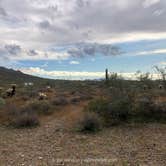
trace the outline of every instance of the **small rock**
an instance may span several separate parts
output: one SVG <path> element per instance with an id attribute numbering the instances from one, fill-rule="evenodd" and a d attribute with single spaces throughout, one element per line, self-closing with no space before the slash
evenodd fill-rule
<path id="1" fill-rule="evenodd" d="M 39 156 L 38 158 L 39 160 L 43 159 L 43 157 Z"/>

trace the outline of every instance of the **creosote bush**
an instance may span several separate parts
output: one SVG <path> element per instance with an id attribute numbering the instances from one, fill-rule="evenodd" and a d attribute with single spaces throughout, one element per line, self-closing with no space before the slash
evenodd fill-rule
<path id="1" fill-rule="evenodd" d="M 78 131 L 86 133 L 93 133 L 99 131 L 101 128 L 101 122 L 98 116 L 96 115 L 98 114 L 86 112 L 82 118 L 78 123 L 77 125 L 78 129 Z"/>

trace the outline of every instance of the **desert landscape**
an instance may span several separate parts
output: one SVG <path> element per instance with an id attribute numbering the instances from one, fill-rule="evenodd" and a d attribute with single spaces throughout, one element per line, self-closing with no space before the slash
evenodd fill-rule
<path id="1" fill-rule="evenodd" d="M 0 0 L 0 166 L 126 166 L 166 166 L 166 16 L 166 0 Z"/>
<path id="2" fill-rule="evenodd" d="M 15 78 L 19 74 L 18 80 L 14 83 L 16 87 L 14 96 L 9 96 L 6 89 L 11 83 L 9 78 L 1 87 L 0 136 L 0 165 L 121 165 L 157 165 L 164 166 L 166 163 L 166 137 L 165 112 L 166 94 L 164 89 L 157 87 L 158 83 L 151 81 L 152 89 L 145 89 L 145 83 L 147 80 L 143 83 L 130 81 L 130 83 L 119 78 L 100 81 L 60 81 L 48 80 L 23 74 L 16 71 L 3 68 L 4 72 L 1 76 L 5 74 L 15 73 Z M 33 80 L 33 84 L 26 84 L 20 81 L 21 78 Z M 135 83 L 138 87 L 136 89 L 131 90 Z M 120 90 L 119 85 L 122 85 Z M 130 91 L 128 89 L 129 85 Z"/>

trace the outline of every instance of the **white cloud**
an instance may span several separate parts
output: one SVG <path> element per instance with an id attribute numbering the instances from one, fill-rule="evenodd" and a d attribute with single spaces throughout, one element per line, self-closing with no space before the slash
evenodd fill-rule
<path id="1" fill-rule="evenodd" d="M 160 9 L 156 10 L 152 13 L 156 16 L 159 16 L 163 14 L 165 11 L 166 10 Z"/>
<path id="2" fill-rule="evenodd" d="M 164 61 L 162 62 L 158 63 L 163 66 L 166 66 L 166 61 Z"/>
<path id="3" fill-rule="evenodd" d="M 77 65 L 81 63 L 78 61 L 70 61 L 70 65 L 71 64 Z"/>
<path id="4" fill-rule="evenodd" d="M 103 44 L 111 44 L 109 43 L 113 44 L 120 43 L 130 42 L 134 42 L 146 40 L 155 40 L 166 39 L 166 32 L 145 32 L 147 33 L 143 32 L 137 32 L 133 33 L 126 33 L 120 34 L 113 36 L 115 35 L 108 37 L 109 35 L 107 37 L 103 37 L 99 39 L 97 39 L 97 38 L 89 42 L 96 42 L 101 44 L 105 43 Z"/>
<path id="5" fill-rule="evenodd" d="M 49 78 L 56 79 L 65 79 L 76 80 L 93 79 L 101 79 L 105 78 L 105 72 L 96 72 L 78 71 L 58 71 L 54 70 L 52 71 L 48 71 L 44 69 L 37 67 L 32 67 L 28 68 L 24 68 L 18 69 L 24 73 L 32 75 L 30 74 L 32 74 L 37 76 Z M 136 76 L 134 72 L 120 72 L 117 74 L 123 77 L 123 78 L 132 80 L 136 80 Z M 158 79 L 159 77 L 159 75 L 155 73 L 152 73 L 152 78 L 154 79 Z"/>
<path id="6" fill-rule="evenodd" d="M 20 69 L 23 73 L 30 74 L 31 76 L 32 72 L 34 76 L 35 75 L 45 77 L 52 78 L 56 79 L 54 78 L 72 79 L 83 79 L 90 78 L 88 79 L 100 78 L 104 78 L 105 73 L 103 72 L 92 72 L 80 71 L 82 72 L 74 71 L 48 71 L 38 67 L 32 67 L 28 68 Z"/>
<path id="7" fill-rule="evenodd" d="M 158 54 L 166 54 L 166 49 L 158 49 L 154 50 L 146 51 L 135 53 L 135 55 L 145 55 Z"/>
<path id="8" fill-rule="evenodd" d="M 160 2 L 160 0 L 144 0 L 143 4 L 143 8 L 144 6 L 146 8 L 156 4 Z"/>
<path id="9" fill-rule="evenodd" d="M 146 1 L 138 0 L 90 0 L 92 1 L 84 0 L 72 0 L 68 1 L 64 0 L 47 0 L 49 1 L 41 0 L 1 0 L 0 7 L 1 18 L 0 27 L 0 37 L 1 35 L 0 44 L 5 41 L 9 43 L 12 41 L 16 41 L 25 48 L 32 49 L 45 49 L 53 45 L 82 42 L 91 42 L 96 41 L 99 43 L 114 43 L 130 41 L 146 40 L 166 38 L 165 31 L 166 28 L 165 17 L 162 13 L 166 8 L 166 4 L 165 0 L 144 0 Z M 142 1 L 145 7 L 151 6 L 156 4 L 158 5 L 155 11 L 150 8 L 146 9 L 142 8 Z M 160 15 L 160 17 L 153 17 L 153 13 L 156 15 Z"/>
<path id="10" fill-rule="evenodd" d="M 37 50 L 31 50 L 25 49 L 18 45 L 13 44 L 10 44 L 6 45 L 1 45 L 0 48 L 0 55 L 1 53 L 0 59 L 8 58 L 6 59 L 13 61 L 30 60 L 65 60 L 69 58 L 71 56 L 68 53 L 64 52 L 47 51 Z"/>
<path id="11" fill-rule="evenodd" d="M 69 58 L 70 56 L 69 54 L 65 53 L 51 52 L 47 51 L 43 52 L 45 51 L 39 51 L 37 50 L 36 52 L 37 54 L 33 56 L 32 56 L 27 53 L 27 51 L 23 51 L 22 54 L 20 54 L 16 56 L 12 56 L 11 59 L 14 60 L 65 60 Z"/>

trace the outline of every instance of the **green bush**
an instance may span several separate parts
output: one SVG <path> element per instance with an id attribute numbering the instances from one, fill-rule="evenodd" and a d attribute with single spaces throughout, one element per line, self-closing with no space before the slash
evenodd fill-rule
<path id="1" fill-rule="evenodd" d="M 120 123 L 121 122 L 125 122 L 129 119 L 131 112 L 132 109 L 131 104 L 129 99 L 124 97 L 123 99 L 115 100 L 114 99 L 111 103 L 106 100 L 102 99 L 98 99 L 90 102 L 86 108 L 85 110 L 90 111 L 88 112 L 93 112 L 99 115 L 102 119 L 105 126 L 116 125 Z"/>
<path id="2" fill-rule="evenodd" d="M 109 102 L 106 100 L 102 98 L 98 98 L 100 99 L 97 99 L 90 101 L 88 105 L 85 109 L 88 111 L 96 113 L 102 116 L 105 116 L 106 112 L 107 113 L 109 106 Z"/>
<path id="3" fill-rule="evenodd" d="M 132 107 L 129 99 L 128 98 L 124 98 L 117 101 L 114 101 L 109 104 L 109 107 L 108 112 L 106 118 L 107 125 L 115 125 L 120 123 L 121 122 L 127 122 L 129 119 L 131 115 Z"/>
<path id="4" fill-rule="evenodd" d="M 99 131 L 101 128 L 101 122 L 99 118 L 96 114 L 87 112 L 87 113 L 84 114 L 83 118 L 79 121 L 77 125 L 78 129 L 78 131 L 88 133 L 93 133 Z"/>

